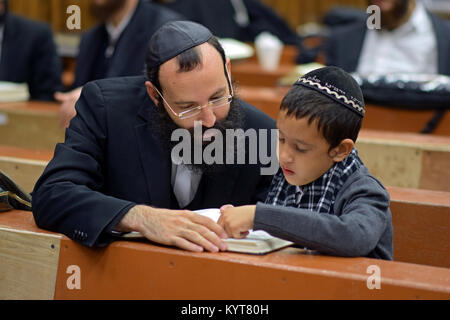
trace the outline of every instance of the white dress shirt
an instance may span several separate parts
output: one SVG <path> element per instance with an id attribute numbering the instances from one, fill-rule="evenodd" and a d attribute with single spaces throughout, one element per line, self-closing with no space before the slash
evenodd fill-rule
<path id="1" fill-rule="evenodd" d="M 186 166 L 182 164 L 178 165 L 172 163 L 171 184 L 179 205 L 181 209 L 185 207 L 194 199 L 202 176 L 202 174 L 191 170 Z"/>
<path id="2" fill-rule="evenodd" d="M 391 31 L 383 30 L 367 30 L 357 70 L 358 74 L 363 77 L 367 77 L 371 75 L 383 75 L 391 73 L 411 73 L 438 74 L 438 68 L 437 43 L 431 20 L 424 7 L 418 0 L 416 6 L 409 20 L 401 26 Z"/>
<path id="3" fill-rule="evenodd" d="M 234 19 L 238 26 L 244 28 L 248 26 L 250 21 L 247 9 L 243 1 L 244 0 L 231 0 L 230 2 L 234 9 L 235 13 Z"/>

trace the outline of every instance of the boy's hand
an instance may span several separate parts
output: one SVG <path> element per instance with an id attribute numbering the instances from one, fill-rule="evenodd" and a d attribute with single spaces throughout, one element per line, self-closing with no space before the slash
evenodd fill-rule
<path id="1" fill-rule="evenodd" d="M 247 236 L 249 232 L 248 230 L 253 229 L 253 223 L 256 206 L 252 205 L 238 207 L 234 207 L 231 205 L 225 205 L 220 208 L 221 215 L 217 223 L 224 228 L 226 232 L 230 237 L 237 238 L 243 238 Z"/>

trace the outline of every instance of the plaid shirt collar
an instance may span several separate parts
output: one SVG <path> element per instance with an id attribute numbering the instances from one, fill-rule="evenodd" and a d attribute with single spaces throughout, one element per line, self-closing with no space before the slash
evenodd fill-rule
<path id="1" fill-rule="evenodd" d="M 363 165 L 358 156 L 356 149 L 353 149 L 351 153 L 342 161 L 333 165 L 327 172 L 313 182 L 303 186 L 294 186 L 289 184 L 285 179 L 284 175 L 281 170 L 274 176 L 268 196 L 266 200 L 268 204 L 278 205 L 301 208 L 322 213 L 334 214 L 332 208 L 337 194 L 350 175 Z"/>

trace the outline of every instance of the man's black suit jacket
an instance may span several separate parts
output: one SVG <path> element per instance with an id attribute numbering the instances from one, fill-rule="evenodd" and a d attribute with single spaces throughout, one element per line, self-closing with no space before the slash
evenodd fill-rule
<path id="1" fill-rule="evenodd" d="M 53 36 L 50 28 L 45 24 L 29 20 L 12 14 L 7 14 L 5 21 L 0 64 L 0 81 L 7 81 L 19 83 L 27 83 L 30 91 L 30 98 L 34 100 L 53 100 L 54 92 L 62 89 L 61 78 L 62 66 L 53 40 Z"/>
<path id="2" fill-rule="evenodd" d="M 367 29 L 366 21 L 362 20 L 351 24 L 340 27 L 335 27 L 327 39 L 325 48 L 326 64 L 340 67 L 348 72 L 355 72 L 357 69 L 364 41 Z M 437 42 L 438 56 L 438 70 L 439 74 L 450 75 L 450 22 L 443 20 L 432 14 L 428 14 L 430 15 Z"/>
<path id="3" fill-rule="evenodd" d="M 54 156 L 35 186 L 32 202 L 35 220 L 39 227 L 62 233 L 88 246 L 105 245 L 113 240 L 109 232 L 135 204 L 147 204 L 155 207 L 178 209 L 171 187 L 171 164 L 169 148 L 154 134 L 150 118 L 155 115 L 155 106 L 149 98 L 144 85 L 145 78 L 140 76 L 108 79 L 91 82 L 84 86 L 81 96 L 76 106 L 77 114 L 66 131 L 65 142 L 56 146 Z M 260 176 L 260 165 L 235 165 L 222 173 L 202 177 L 196 196 L 187 208 L 191 210 L 218 207 L 224 204 L 242 205 L 264 201 L 272 176 Z M 243 128 L 268 129 L 276 128 L 274 120 L 253 106 L 238 100 L 245 113 L 245 124 Z"/>
<path id="4" fill-rule="evenodd" d="M 151 37 L 158 28 L 168 21 L 177 20 L 184 20 L 180 15 L 168 9 L 153 3 L 150 3 L 140 0 L 132 17 L 129 23 L 121 35 L 115 48 L 113 57 L 106 74 L 105 73 L 104 78 L 142 75 L 144 71 L 147 44 Z M 101 24 L 96 26 L 83 35 L 80 43 L 75 74 L 74 88 L 82 86 L 88 82 L 99 79 L 93 78 L 93 70 L 96 66 L 96 58 L 105 51 L 102 46 L 108 37 L 105 25 Z"/>

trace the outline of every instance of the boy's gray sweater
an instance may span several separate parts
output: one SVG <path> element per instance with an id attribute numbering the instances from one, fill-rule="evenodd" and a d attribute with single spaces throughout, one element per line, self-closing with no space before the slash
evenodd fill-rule
<path id="1" fill-rule="evenodd" d="M 258 203 L 256 209 L 253 230 L 264 230 L 277 237 L 295 242 L 298 245 L 313 249 L 325 254 L 349 257 L 362 256 L 381 259 L 393 260 L 393 233 L 391 212 L 389 207 L 390 201 L 389 195 L 381 183 L 369 173 L 366 167 L 362 166 L 349 177 L 337 195 L 332 210 L 333 214 L 323 214 L 293 207 L 284 207 Z"/>

